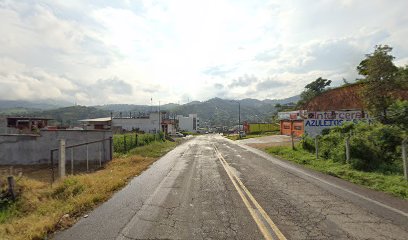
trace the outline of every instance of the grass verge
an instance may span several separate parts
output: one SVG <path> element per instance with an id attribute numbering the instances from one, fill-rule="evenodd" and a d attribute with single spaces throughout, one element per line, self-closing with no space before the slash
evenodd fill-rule
<path id="1" fill-rule="evenodd" d="M 348 165 L 337 162 L 331 160 L 315 159 L 315 155 L 308 152 L 299 147 L 295 150 L 292 150 L 291 147 L 281 146 L 266 148 L 265 151 L 272 155 L 301 164 L 311 169 L 330 175 L 376 190 L 386 192 L 398 197 L 405 199 L 408 199 L 408 184 L 402 175 L 388 175 L 376 172 L 364 172 L 353 169 Z"/>
<path id="2" fill-rule="evenodd" d="M 71 226 L 78 218 L 98 205 L 111 197 L 113 193 L 125 186 L 129 180 L 143 171 L 158 158 L 175 147 L 178 143 L 166 141 L 167 142 L 155 142 L 148 145 L 132 150 L 129 154 L 115 155 L 114 159 L 105 165 L 104 169 L 98 171 L 93 173 L 69 176 L 54 183 L 52 189 L 49 183 L 23 177 L 18 182 L 18 186 L 21 190 L 21 194 L 18 201 L 4 209 L 0 210 L 0 239 L 44 239 L 48 233 Z"/>

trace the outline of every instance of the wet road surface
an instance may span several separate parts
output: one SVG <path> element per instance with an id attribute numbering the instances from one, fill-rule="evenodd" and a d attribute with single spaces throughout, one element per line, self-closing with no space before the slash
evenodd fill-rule
<path id="1" fill-rule="evenodd" d="M 357 186 L 333 177 L 307 170 L 290 163 L 271 157 L 264 153 L 244 145 L 236 143 L 216 135 L 198 136 L 181 145 L 153 164 L 150 168 L 130 182 L 126 187 L 71 228 L 56 235 L 55 239 L 408 239 L 408 202 Z"/>

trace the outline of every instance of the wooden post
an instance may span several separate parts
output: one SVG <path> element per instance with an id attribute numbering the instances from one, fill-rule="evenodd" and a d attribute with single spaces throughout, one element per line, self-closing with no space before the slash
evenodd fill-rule
<path id="1" fill-rule="evenodd" d="M 139 135 L 135 134 L 135 147 L 137 147 L 138 143 L 138 136 Z"/>
<path id="2" fill-rule="evenodd" d="M 60 139 L 59 150 L 59 160 L 58 164 L 59 170 L 59 174 L 60 178 L 66 177 L 65 176 L 66 172 L 65 171 L 66 155 L 65 143 L 65 139 Z"/>
<path id="3" fill-rule="evenodd" d="M 346 163 L 349 164 L 350 162 L 350 136 L 347 136 L 345 140 L 346 154 Z"/>
<path id="4" fill-rule="evenodd" d="M 405 180 L 407 180 L 408 182 L 408 171 L 407 154 L 407 138 L 402 141 L 402 155 L 404 171 L 404 176 Z"/>
<path id="5" fill-rule="evenodd" d="M 295 148 L 294 143 L 294 131 L 291 131 L 291 140 L 292 150 L 296 149 Z"/>
<path id="6" fill-rule="evenodd" d="M 15 201 L 16 194 L 15 193 L 15 184 L 14 177 L 12 176 L 10 176 L 7 178 L 8 182 L 8 191 L 10 195 L 12 200 Z"/>
<path id="7" fill-rule="evenodd" d="M 318 143 L 318 135 L 316 135 L 315 138 L 315 145 L 316 159 L 318 159 L 319 150 Z"/>

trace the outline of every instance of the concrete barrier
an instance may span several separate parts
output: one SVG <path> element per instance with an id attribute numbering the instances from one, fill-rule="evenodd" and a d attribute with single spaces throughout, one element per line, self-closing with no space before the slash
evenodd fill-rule
<path id="1" fill-rule="evenodd" d="M 105 139 L 113 136 L 112 131 L 98 131 L 94 130 L 90 131 L 84 130 L 41 130 L 39 135 L 20 135 L 16 134 L 12 135 L 0 135 L 0 165 L 28 165 L 50 163 L 50 150 L 59 147 L 59 140 L 64 138 L 67 146 Z M 110 150 L 109 141 L 105 141 L 104 143 L 96 143 L 88 146 L 89 153 L 88 154 L 89 161 L 99 161 L 101 156 L 103 162 L 110 160 Z M 86 161 L 86 146 L 82 146 L 80 147 L 74 148 L 74 161 Z M 70 150 L 67 154 L 67 160 L 70 160 Z M 59 153 L 55 153 L 54 159 L 58 159 L 57 154 Z"/>

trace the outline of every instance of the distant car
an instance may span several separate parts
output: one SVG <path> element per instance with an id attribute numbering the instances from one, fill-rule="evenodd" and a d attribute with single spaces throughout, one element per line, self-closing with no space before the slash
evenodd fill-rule
<path id="1" fill-rule="evenodd" d="M 184 135 L 182 133 L 178 132 L 177 132 L 173 134 L 174 136 L 179 137 L 184 137 Z"/>

